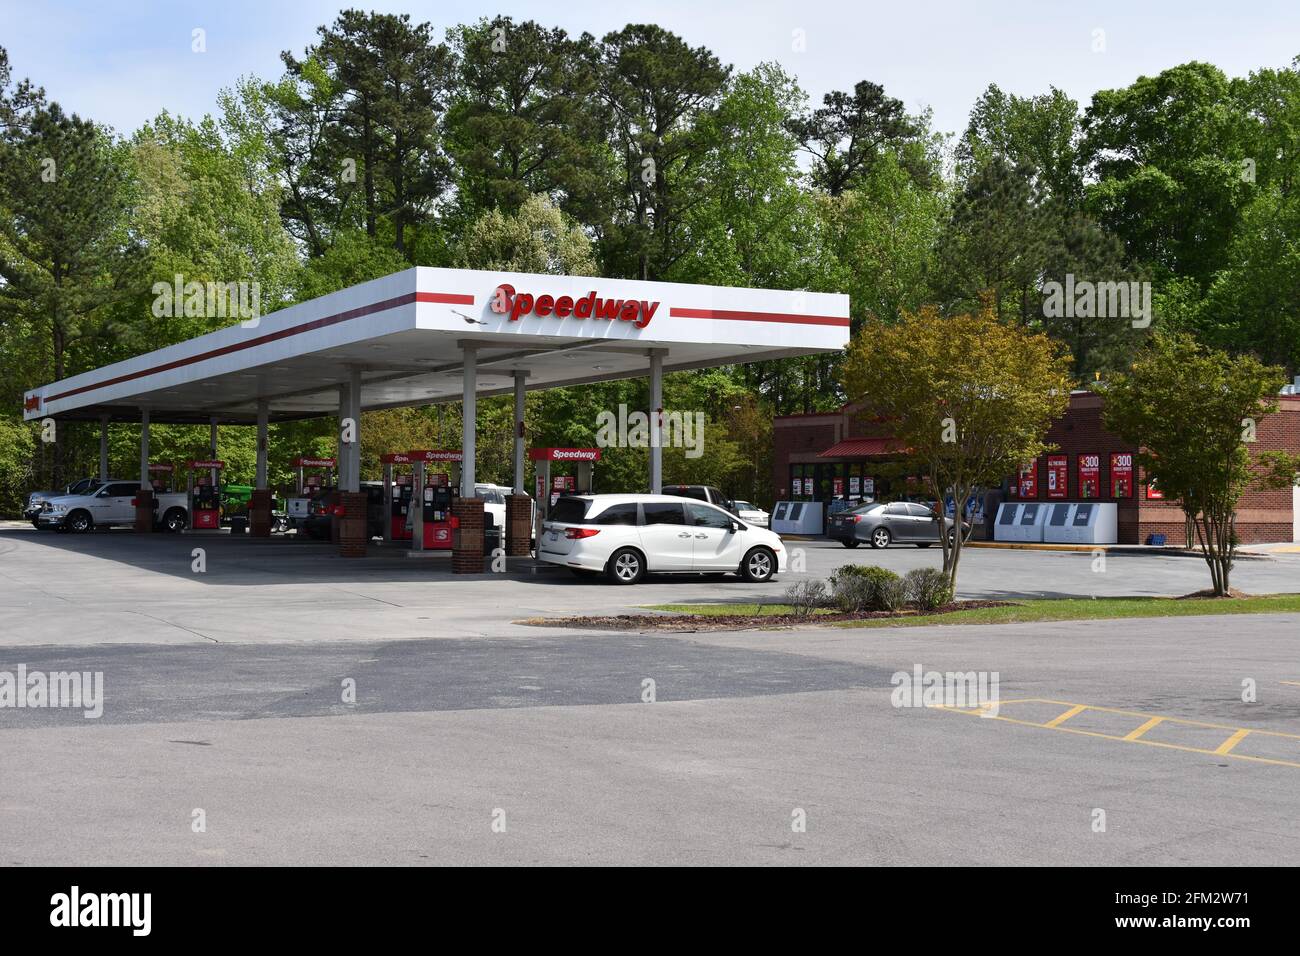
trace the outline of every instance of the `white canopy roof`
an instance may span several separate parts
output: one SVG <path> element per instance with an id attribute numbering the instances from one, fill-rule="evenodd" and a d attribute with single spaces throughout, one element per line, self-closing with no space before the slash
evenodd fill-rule
<path id="1" fill-rule="evenodd" d="M 529 390 L 646 375 L 651 353 L 661 354 L 665 372 L 842 350 L 850 335 L 848 295 L 421 267 L 390 275 L 30 391 L 25 396 L 25 418 L 137 420 L 146 406 L 153 422 L 255 423 L 258 401 L 268 401 L 271 421 L 337 414 L 340 385 L 348 383 L 352 367 L 361 369 L 363 410 L 461 400 L 465 349 L 476 349 L 477 395 L 510 393 L 515 371 L 526 371 Z"/>

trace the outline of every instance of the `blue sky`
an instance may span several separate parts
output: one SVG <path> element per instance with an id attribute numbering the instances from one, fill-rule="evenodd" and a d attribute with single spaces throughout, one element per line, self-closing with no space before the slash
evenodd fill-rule
<path id="1" fill-rule="evenodd" d="M 780 62 L 816 100 L 830 89 L 847 89 L 862 78 L 878 82 L 913 109 L 930 105 L 939 130 L 961 132 L 972 102 L 990 82 L 1026 96 L 1056 85 L 1085 104 L 1096 89 L 1115 87 L 1189 59 L 1209 60 L 1235 76 L 1263 66 L 1282 67 L 1300 52 L 1300 6 L 1295 0 L 1074 2 L 1011 0 L 912 2 L 733 2 L 718 0 L 624 3 L 586 0 L 478 3 L 444 0 L 438 3 L 355 3 L 365 8 L 409 13 L 439 29 L 500 12 L 599 36 L 630 22 L 657 22 L 742 70 L 766 59 Z M 222 3 L 162 2 L 155 0 L 34 3 L 30 0 L 0 0 L 0 44 L 8 49 L 16 77 L 29 76 L 66 107 L 128 133 L 164 109 L 194 118 L 214 109 L 217 92 L 241 74 L 278 77 L 280 50 L 302 51 L 318 25 L 332 21 L 341 3 L 310 0 L 228 0 Z M 191 52 L 191 30 L 206 30 L 207 53 Z M 1093 30 L 1105 30 L 1105 52 L 1093 53 Z M 806 50 L 792 50 L 794 30 L 804 30 Z"/>

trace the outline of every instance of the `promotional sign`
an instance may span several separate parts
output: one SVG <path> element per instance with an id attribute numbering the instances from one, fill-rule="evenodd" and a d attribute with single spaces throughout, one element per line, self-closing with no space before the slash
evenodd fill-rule
<path id="1" fill-rule="evenodd" d="M 1100 497 L 1100 455 L 1089 453 L 1077 455 L 1079 497 L 1085 499 L 1094 499 Z"/>
<path id="2" fill-rule="evenodd" d="M 858 496 L 860 493 L 860 478 L 857 476 L 850 476 L 849 481 L 849 492 L 850 496 Z"/>
<path id="3" fill-rule="evenodd" d="M 1019 472 L 1017 488 L 1018 497 L 1023 499 L 1030 498 L 1037 498 L 1038 494 L 1037 487 L 1037 471 L 1036 462 L 1020 468 Z"/>
<path id="4" fill-rule="evenodd" d="M 545 447 L 528 449 L 528 458 L 533 461 L 544 461 L 561 462 L 565 461 L 592 462 L 601 460 L 601 448 L 563 448 Z"/>
<path id="5" fill-rule="evenodd" d="M 1048 498 L 1063 499 L 1068 496 L 1068 458 L 1064 455 L 1048 455 L 1047 460 L 1047 494 Z"/>
<path id="6" fill-rule="evenodd" d="M 1163 491 L 1159 490 L 1154 479 L 1148 478 L 1146 486 L 1146 497 L 1150 500 L 1163 500 L 1164 496 Z"/>
<path id="7" fill-rule="evenodd" d="M 1111 453 L 1110 458 L 1111 484 L 1111 498 L 1133 498 L 1133 455 L 1129 453 Z"/>
<path id="8" fill-rule="evenodd" d="M 875 493 L 874 477 L 865 477 L 863 480 L 863 495 L 873 496 Z"/>
<path id="9" fill-rule="evenodd" d="M 543 500 L 545 491 L 544 486 L 543 476 L 539 474 L 535 476 L 535 491 L 534 500 L 539 501 Z"/>
<path id="10" fill-rule="evenodd" d="M 833 494 L 835 497 L 839 497 L 843 495 L 843 489 L 844 485 L 843 478 L 839 477 L 834 477 L 832 482 L 833 486 Z"/>

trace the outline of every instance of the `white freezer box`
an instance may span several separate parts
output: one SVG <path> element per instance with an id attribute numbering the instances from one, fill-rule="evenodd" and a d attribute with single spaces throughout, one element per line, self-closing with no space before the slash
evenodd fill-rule
<path id="1" fill-rule="evenodd" d="M 771 516 L 770 530 L 780 534 L 819 535 L 823 534 L 823 503 L 814 501 L 780 501 L 775 504 Z"/>
<path id="2" fill-rule="evenodd" d="M 1076 503 L 1056 503 L 1049 506 L 1050 510 L 1044 530 L 1043 541 L 1052 543 L 1113 544 L 1117 542 L 1117 504 L 1110 502 L 1080 502 Z"/>
<path id="3" fill-rule="evenodd" d="M 1051 505 L 1037 502 L 1005 502 L 1000 504 L 994 527 L 994 541 L 1044 542 L 1044 528 Z"/>

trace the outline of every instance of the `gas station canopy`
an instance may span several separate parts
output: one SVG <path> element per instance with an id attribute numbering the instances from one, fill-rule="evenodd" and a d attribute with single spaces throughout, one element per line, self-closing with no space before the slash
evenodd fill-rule
<path id="1" fill-rule="evenodd" d="M 461 401 L 465 394 L 467 362 L 473 371 L 473 395 L 510 394 L 521 376 L 529 390 L 643 376 L 653 356 L 666 372 L 836 351 L 848 344 L 850 299 L 844 294 L 776 291 L 655 282 L 418 267 L 375 280 L 26 392 L 25 419 L 140 421 L 142 408 L 154 423 L 257 423 L 260 404 L 270 422 L 337 415 L 341 390 L 359 374 L 362 410 Z"/>

